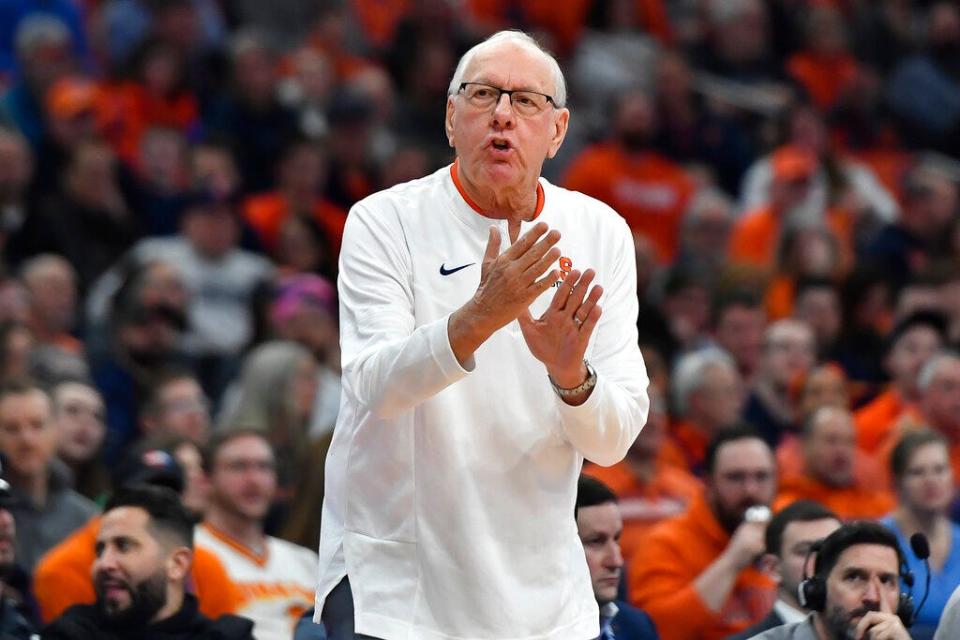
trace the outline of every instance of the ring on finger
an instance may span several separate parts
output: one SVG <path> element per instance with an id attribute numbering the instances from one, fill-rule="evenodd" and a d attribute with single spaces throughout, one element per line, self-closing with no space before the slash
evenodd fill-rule
<path id="1" fill-rule="evenodd" d="M 580 318 L 575 315 L 574 315 L 573 319 L 575 324 L 578 328 L 583 324 L 583 322 Z"/>

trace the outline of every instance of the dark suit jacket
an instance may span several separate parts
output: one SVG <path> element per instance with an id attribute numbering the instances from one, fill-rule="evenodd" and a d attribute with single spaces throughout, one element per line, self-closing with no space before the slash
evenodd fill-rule
<path id="1" fill-rule="evenodd" d="M 647 613 L 622 601 L 617 601 L 618 612 L 611 622 L 611 627 L 616 640 L 659 640 L 659 635 L 653 622 Z"/>
<path id="2" fill-rule="evenodd" d="M 774 609 L 766 617 L 756 624 L 737 634 L 729 636 L 726 640 L 747 640 L 770 629 L 783 625 L 785 622 Z"/>

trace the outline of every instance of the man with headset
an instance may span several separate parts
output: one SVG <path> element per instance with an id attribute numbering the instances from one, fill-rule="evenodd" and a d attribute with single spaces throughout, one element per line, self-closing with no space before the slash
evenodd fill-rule
<path id="1" fill-rule="evenodd" d="M 913 581 L 912 575 L 906 575 L 905 562 L 895 536 L 883 526 L 874 522 L 859 521 L 845 524 L 825 538 L 818 548 L 813 575 L 805 577 L 799 588 L 799 603 L 813 612 L 802 621 L 775 628 L 756 636 L 754 640 L 911 640 L 907 628 L 912 622 L 914 607 L 912 597 L 900 591 L 901 576 L 908 585 Z"/>

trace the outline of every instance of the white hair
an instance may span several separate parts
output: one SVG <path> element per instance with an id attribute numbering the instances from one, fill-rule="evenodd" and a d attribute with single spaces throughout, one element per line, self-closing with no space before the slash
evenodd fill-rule
<path id="1" fill-rule="evenodd" d="M 692 394 L 702 388 L 708 370 L 715 367 L 721 367 L 733 372 L 737 371 L 733 358 L 723 349 L 716 347 L 708 347 L 682 356 L 674 366 L 671 378 L 671 389 L 675 412 L 681 417 L 685 416 L 689 409 L 689 400 Z"/>
<path id="2" fill-rule="evenodd" d="M 930 387 L 934 380 L 939 374 L 942 367 L 949 362 L 960 362 L 960 354 L 954 351 L 948 350 L 943 350 L 930 357 L 923 365 L 917 377 L 916 386 L 918 390 L 924 391 Z"/>
<path id="3" fill-rule="evenodd" d="M 466 70 L 469 65 L 477 55 L 500 44 L 509 43 L 523 47 L 541 56 L 547 61 L 554 79 L 554 93 L 552 97 L 557 108 L 565 107 L 567 95 L 565 78 L 557 60 L 532 37 L 526 33 L 516 30 L 504 30 L 496 33 L 467 51 L 461 58 L 458 63 L 448 88 L 448 95 L 453 96 L 458 92 Z"/>

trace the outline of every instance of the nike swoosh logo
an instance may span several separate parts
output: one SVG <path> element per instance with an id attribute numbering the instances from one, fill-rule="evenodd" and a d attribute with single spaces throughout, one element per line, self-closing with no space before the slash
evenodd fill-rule
<path id="1" fill-rule="evenodd" d="M 470 263 L 461 266 L 450 269 L 446 269 L 444 264 L 441 265 L 440 270 L 440 275 L 445 276 L 450 275 L 475 264 L 476 263 Z"/>

